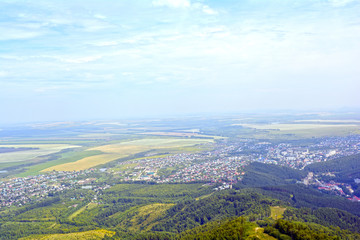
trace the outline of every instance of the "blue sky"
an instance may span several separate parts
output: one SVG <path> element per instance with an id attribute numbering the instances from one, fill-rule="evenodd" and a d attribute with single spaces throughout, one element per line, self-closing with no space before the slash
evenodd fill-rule
<path id="1" fill-rule="evenodd" d="M 69 1 L 51 0 L 0 0 L 0 96 L 1 122 L 107 119 L 204 113 L 216 113 L 271 110 L 323 110 L 360 107 L 360 69 L 359 65 L 360 47 L 360 0 L 239 0 L 210 1 L 202 0 L 124 0 L 120 1 L 108 0 L 75 0 Z"/>

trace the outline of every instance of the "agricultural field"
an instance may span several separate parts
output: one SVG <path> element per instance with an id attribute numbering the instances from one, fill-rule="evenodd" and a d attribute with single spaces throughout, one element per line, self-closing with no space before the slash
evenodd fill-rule
<path id="1" fill-rule="evenodd" d="M 77 148 L 76 151 L 72 151 L 59 154 L 59 158 L 56 159 L 51 161 L 47 161 L 43 163 L 38 164 L 25 168 L 27 169 L 26 171 L 16 175 L 18 177 L 24 177 L 26 176 L 39 174 L 47 169 L 60 164 L 63 164 L 77 161 L 86 157 L 102 154 L 102 152 L 93 150 L 91 151 L 87 151 Z"/>
<path id="2" fill-rule="evenodd" d="M 65 171 L 82 170 L 86 169 L 113 161 L 117 159 L 128 157 L 135 154 L 151 150 L 168 149 L 194 146 L 200 144 L 213 142 L 213 139 L 189 139 L 167 138 L 153 138 L 149 139 L 142 139 L 138 140 L 128 141 L 100 146 L 88 149 L 90 151 L 99 151 L 103 153 L 98 155 L 85 157 L 77 161 L 56 165 L 45 169 L 42 171 Z"/>
<path id="3" fill-rule="evenodd" d="M 253 129 L 266 131 L 263 135 L 269 137 L 269 138 L 283 135 L 286 136 L 293 135 L 294 137 L 307 138 L 315 137 L 336 136 L 343 136 L 360 133 L 360 124 L 349 124 L 345 123 L 333 124 L 326 124 L 326 122 L 322 122 L 318 124 L 311 122 L 301 122 L 303 123 L 269 124 L 235 124 L 237 125 Z M 260 135 L 255 133 L 254 136 Z"/>
<path id="4" fill-rule="evenodd" d="M 309 119 L 307 120 L 296 120 L 293 122 L 299 123 L 297 122 L 304 123 L 323 123 L 340 124 L 354 124 L 352 123 L 360 124 L 360 120 L 350 119 L 345 120 L 327 119 L 329 120 L 323 119 Z"/>
<path id="5" fill-rule="evenodd" d="M 59 152 L 65 149 L 81 147 L 77 145 L 63 144 L 27 144 L 11 145 L 3 144 L 5 145 L 0 145 L 0 147 L 5 148 L 31 148 L 30 150 L 18 151 L 14 152 L 2 153 L 0 155 L 0 163 L 28 161 L 34 160 L 39 157 Z"/>

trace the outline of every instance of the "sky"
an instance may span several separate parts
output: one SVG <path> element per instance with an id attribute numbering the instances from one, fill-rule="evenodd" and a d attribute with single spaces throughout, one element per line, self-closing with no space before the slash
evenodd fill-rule
<path id="1" fill-rule="evenodd" d="M 360 108 L 360 69 L 359 65 L 360 47 L 360 0 L 155 0 L 36 0 L 0 0 L 0 123 L 72 120 L 113 119 L 190 114 L 287 110 L 312 111 L 351 108 Z"/>

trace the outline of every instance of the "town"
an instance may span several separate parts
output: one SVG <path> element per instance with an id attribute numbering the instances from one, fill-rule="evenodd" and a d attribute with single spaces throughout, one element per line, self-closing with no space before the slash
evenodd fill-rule
<path id="1" fill-rule="evenodd" d="M 289 143 L 274 143 L 251 139 L 245 139 L 233 140 L 223 139 L 213 143 L 208 143 L 210 149 L 202 152 L 169 154 L 161 156 L 153 156 L 149 155 L 142 158 L 117 163 L 114 167 L 98 169 L 94 168 L 80 171 L 62 172 L 53 171 L 48 173 L 34 176 L 12 178 L 0 182 L 0 209 L 5 207 L 18 206 L 44 199 L 52 194 L 76 188 L 91 189 L 96 192 L 108 187 L 97 183 L 97 179 L 90 176 L 95 173 L 111 176 L 121 182 L 129 182 L 140 181 L 162 183 L 187 183 L 191 182 L 214 183 L 220 183 L 228 186 L 241 180 L 245 172 L 245 166 L 254 161 L 291 167 L 297 169 L 302 169 L 311 163 L 325 161 L 339 157 L 360 153 L 360 136 L 349 136 L 341 137 L 322 138 L 317 143 L 309 145 Z M 350 198 L 348 194 L 343 193 L 345 188 L 351 193 L 352 189 L 347 185 L 341 188 L 340 183 L 329 183 L 319 182 L 313 175 L 309 175 L 302 183 L 309 185 L 315 185 L 319 190 L 335 192 L 343 196 L 357 201 L 357 196 Z"/>

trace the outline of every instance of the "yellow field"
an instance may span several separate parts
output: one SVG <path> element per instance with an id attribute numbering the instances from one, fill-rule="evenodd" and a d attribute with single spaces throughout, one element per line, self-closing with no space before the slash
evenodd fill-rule
<path id="1" fill-rule="evenodd" d="M 81 239 L 94 240 L 98 240 L 103 239 L 106 235 L 111 237 L 116 233 L 114 232 L 102 229 L 99 230 L 94 230 L 90 231 L 73 233 L 65 234 L 53 234 L 38 236 L 22 238 L 19 240 L 77 240 Z"/>
<path id="2" fill-rule="evenodd" d="M 59 171 L 65 171 L 82 170 L 86 169 L 102 164 L 113 161 L 117 159 L 127 157 L 134 154 L 155 149 L 159 149 L 174 148 L 192 146 L 203 143 L 213 142 L 213 139 L 187 139 L 165 138 L 156 138 L 152 139 L 143 139 L 112 144 L 96 147 L 87 150 L 98 150 L 104 153 L 99 155 L 94 156 L 86 157 L 75 162 L 67 163 L 58 165 L 48 168 L 42 171 L 50 171 L 54 170 Z"/>
<path id="3" fill-rule="evenodd" d="M 59 152 L 64 149 L 80 147 L 80 146 L 65 144 L 21 144 L 17 145 L 0 145 L 0 147 L 4 147 L 11 148 L 11 147 L 18 148 L 37 148 L 39 149 L 34 149 L 22 151 L 5 153 L 0 154 L 0 163 L 26 161 L 33 160 L 41 156 L 52 154 L 58 152 Z"/>
<path id="4" fill-rule="evenodd" d="M 75 162 L 67 163 L 58 165 L 48 168 L 42 171 L 50 171 L 54 170 L 59 171 L 65 171 L 82 170 L 86 169 L 102 164 L 113 161 L 117 159 L 126 157 L 130 155 L 138 153 L 147 150 L 137 146 L 121 146 L 117 147 L 110 145 L 103 146 L 89 149 L 90 150 L 99 150 L 105 153 L 103 154 L 97 155 L 83 158 Z"/>

